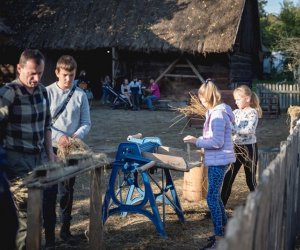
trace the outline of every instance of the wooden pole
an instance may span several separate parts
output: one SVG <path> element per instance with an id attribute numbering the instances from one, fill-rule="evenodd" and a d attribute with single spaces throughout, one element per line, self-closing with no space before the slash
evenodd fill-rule
<path id="1" fill-rule="evenodd" d="M 102 220 L 102 195 L 101 176 L 103 168 L 97 168 L 91 172 L 91 181 L 90 210 L 90 216 L 89 235 L 90 249 L 93 250 L 97 250 L 104 249 L 103 244 L 103 234 L 102 227 L 103 229 Z"/>
<path id="2" fill-rule="evenodd" d="M 27 215 L 27 229 L 26 248 L 32 250 L 39 250 L 41 249 L 41 245 L 42 223 L 42 189 L 36 188 L 28 188 L 28 194 Z"/>
<path id="3" fill-rule="evenodd" d="M 259 180 L 264 170 L 269 164 L 272 160 L 274 160 L 279 152 L 279 149 L 277 148 L 271 148 L 273 149 L 259 150 L 258 151 L 258 178 Z"/>
<path id="4" fill-rule="evenodd" d="M 116 72 L 115 68 L 116 62 L 115 63 L 116 59 L 116 52 L 115 47 L 112 47 L 112 84 L 114 88 L 115 86 L 115 80 Z"/>

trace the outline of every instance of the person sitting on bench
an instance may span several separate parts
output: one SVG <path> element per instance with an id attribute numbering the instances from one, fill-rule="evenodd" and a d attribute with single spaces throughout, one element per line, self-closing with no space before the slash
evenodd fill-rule
<path id="1" fill-rule="evenodd" d="M 153 78 L 150 79 L 150 84 L 148 88 L 147 90 L 146 88 L 146 92 L 150 93 L 149 94 L 145 99 L 145 101 L 149 110 L 153 111 L 154 109 L 153 105 L 153 101 L 158 100 L 160 97 L 160 90 L 158 85 Z"/>

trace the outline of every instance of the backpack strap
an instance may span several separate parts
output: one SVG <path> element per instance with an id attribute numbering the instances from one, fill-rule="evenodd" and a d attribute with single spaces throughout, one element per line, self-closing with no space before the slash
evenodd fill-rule
<path id="1" fill-rule="evenodd" d="M 58 118 L 62 113 L 65 109 L 74 92 L 76 88 L 76 84 L 74 84 L 68 95 L 59 111 L 58 111 L 52 119 L 52 121 L 51 125 L 52 127 L 54 123 L 55 123 Z"/>

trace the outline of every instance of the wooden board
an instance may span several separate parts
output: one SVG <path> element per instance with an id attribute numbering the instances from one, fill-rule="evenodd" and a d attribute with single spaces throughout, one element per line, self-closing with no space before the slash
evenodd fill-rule
<path id="1" fill-rule="evenodd" d="M 201 164 L 202 158 L 200 150 L 191 150 L 189 154 L 185 151 L 182 149 L 175 148 L 171 147 L 163 146 L 159 146 L 161 147 L 158 147 L 157 153 L 168 155 L 177 156 L 181 157 L 187 162 L 196 162 Z"/>
<path id="2" fill-rule="evenodd" d="M 165 147 L 159 147 L 159 152 L 163 151 L 164 153 L 165 154 L 144 152 L 142 153 L 143 157 L 147 158 L 156 162 L 156 165 L 163 168 L 166 168 L 179 171 L 188 171 L 192 168 L 201 165 L 199 153 L 197 158 L 195 161 L 195 153 L 191 158 L 190 156 L 190 160 L 185 160 L 189 158 L 187 154 L 183 150 Z"/>

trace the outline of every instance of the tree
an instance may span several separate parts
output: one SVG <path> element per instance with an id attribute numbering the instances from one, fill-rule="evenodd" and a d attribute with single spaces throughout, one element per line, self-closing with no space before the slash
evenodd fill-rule
<path id="1" fill-rule="evenodd" d="M 295 6 L 292 1 L 288 0 L 284 0 L 279 15 L 270 14 L 264 15 L 265 11 L 260 11 L 260 16 L 262 37 L 262 41 L 265 46 L 274 51 L 281 51 L 284 55 L 286 59 L 285 65 L 288 65 L 287 69 L 295 74 L 295 70 L 300 64 L 300 2 L 299 6 Z M 263 8 L 265 5 L 264 1 L 260 1 L 260 6 Z"/>
<path id="2" fill-rule="evenodd" d="M 296 69 L 299 67 L 300 63 L 300 37 L 295 38 L 295 37 L 291 38 L 282 38 L 282 39 L 278 41 L 277 47 L 280 52 L 281 50 L 286 59 L 286 62 L 285 63 L 287 67 L 287 70 L 293 72 L 294 78 L 296 78 Z"/>
<path id="3" fill-rule="evenodd" d="M 289 0 L 285 0 L 282 5 L 280 14 L 278 16 L 273 14 L 266 14 L 264 9 L 266 2 L 265 0 L 260 0 L 259 2 L 261 31 L 262 39 L 264 45 L 272 50 L 276 48 L 279 41 L 283 38 L 296 37 L 300 37 L 300 7 L 294 6 L 293 2 Z"/>

